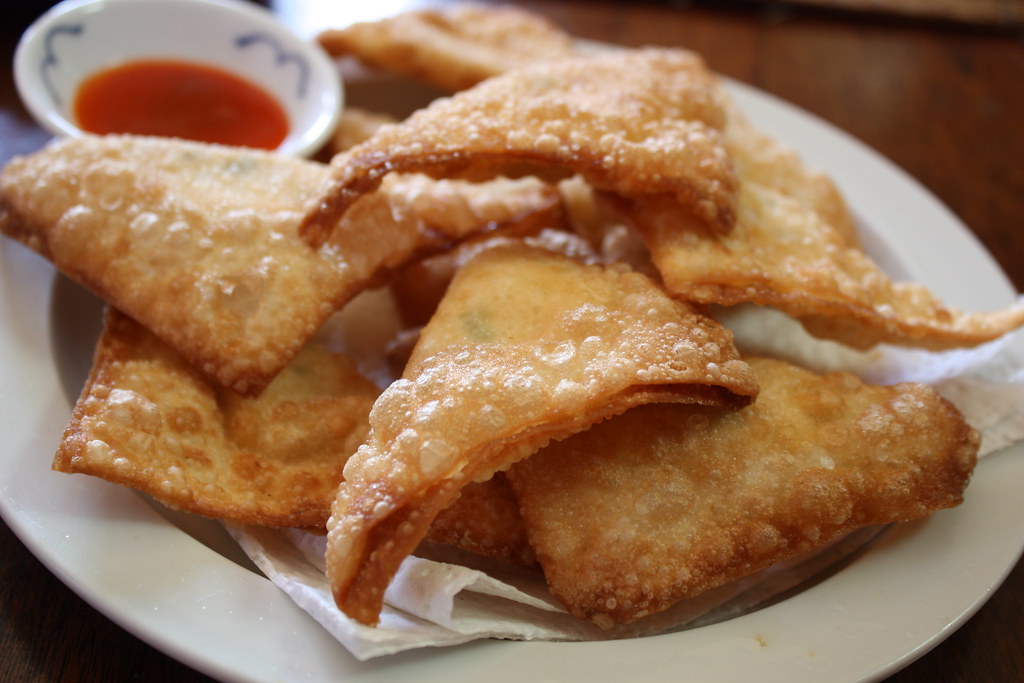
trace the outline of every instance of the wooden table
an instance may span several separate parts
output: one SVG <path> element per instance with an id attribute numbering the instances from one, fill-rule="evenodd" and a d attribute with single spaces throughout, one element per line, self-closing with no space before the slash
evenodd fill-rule
<path id="1" fill-rule="evenodd" d="M 1016 29 L 915 22 L 875 16 L 815 12 L 769 3 L 646 3 L 571 2 L 553 1 L 520 3 L 550 17 L 577 36 L 629 45 L 653 44 L 683 46 L 700 51 L 716 70 L 790 101 L 852 133 L 916 177 L 965 221 L 994 255 L 1019 290 L 1024 288 L 1024 166 L 1019 159 L 1024 151 L 1024 87 L 1024 45 Z M 67 589 L 34 559 L 5 525 L 0 528 L 0 681 L 199 681 L 208 679 L 121 630 Z M 893 677 L 891 681 L 1003 681 L 1024 680 L 1024 564 L 1019 565 L 978 614 L 938 647 Z M 0 164 L 15 154 L 37 149 L 48 138 L 29 119 L 17 99 L 9 68 L 0 73 Z M 40 9 L 25 1 L 4 12 L 0 36 L 1 56 L 9 66 L 18 34 Z M 307 0 L 289 0 L 278 7 L 307 7 Z"/>

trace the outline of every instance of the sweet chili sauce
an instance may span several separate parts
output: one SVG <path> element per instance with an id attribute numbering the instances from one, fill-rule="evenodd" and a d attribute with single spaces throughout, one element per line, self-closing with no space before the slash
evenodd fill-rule
<path id="1" fill-rule="evenodd" d="M 83 81 L 73 102 L 73 113 L 78 125 L 84 130 L 97 134 L 122 133 L 184 138 L 198 141 L 267 149 L 275 149 L 289 133 L 288 117 L 280 103 L 254 84 L 218 68 L 187 62 L 142 59 L 100 71 Z"/>

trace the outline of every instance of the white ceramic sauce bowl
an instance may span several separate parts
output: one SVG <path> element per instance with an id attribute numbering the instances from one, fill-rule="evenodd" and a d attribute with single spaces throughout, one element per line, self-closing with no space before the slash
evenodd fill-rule
<path id="1" fill-rule="evenodd" d="M 65 0 L 42 15 L 24 32 L 14 55 L 15 84 L 27 109 L 42 127 L 57 136 L 80 136 L 84 134 L 74 121 L 72 106 L 80 82 L 99 71 L 134 60 L 172 60 L 203 64 L 232 73 L 262 88 L 282 105 L 289 120 L 289 133 L 275 151 L 288 155 L 309 156 L 321 148 L 336 127 L 343 104 L 343 87 L 337 66 L 317 43 L 300 39 L 263 8 L 238 0 Z"/>

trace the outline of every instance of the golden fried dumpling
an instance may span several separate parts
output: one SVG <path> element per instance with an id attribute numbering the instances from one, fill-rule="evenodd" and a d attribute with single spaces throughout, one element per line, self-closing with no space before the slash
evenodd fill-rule
<path id="1" fill-rule="evenodd" d="M 502 472 L 498 472 L 486 481 L 470 483 L 461 490 L 459 497 L 433 520 L 426 540 L 451 546 L 525 567 L 532 567 L 537 559 L 528 541 L 516 498 Z"/>
<path id="2" fill-rule="evenodd" d="M 371 111 L 356 107 L 346 107 L 342 112 L 338 125 L 328 143 L 329 151 L 331 155 L 344 151 L 368 139 L 383 125 L 396 123 L 397 119 L 388 114 Z"/>
<path id="3" fill-rule="evenodd" d="M 445 247 L 467 234 L 550 207 L 552 192 L 535 181 L 494 180 L 497 185 L 434 181 L 417 175 L 392 176 L 379 192 L 365 198 L 334 228 L 332 240 L 315 250 L 298 237 L 298 224 L 310 199 L 328 176 L 327 166 L 259 151 L 158 138 L 92 136 L 60 141 L 35 154 L 11 161 L 0 175 L 0 230 L 46 255 L 63 272 L 151 330 L 203 372 L 241 393 L 257 394 L 337 309 L 385 273 L 427 250 Z"/>
<path id="4" fill-rule="evenodd" d="M 968 314 L 945 305 L 922 284 L 894 282 L 862 251 L 806 203 L 765 186 L 750 182 L 742 184 L 736 224 L 729 234 L 712 233 L 697 219 L 664 221 L 657 218 L 635 222 L 669 293 L 696 303 L 729 305 L 749 303 L 773 307 L 799 319 L 812 334 L 864 349 L 881 342 L 936 350 L 975 345 L 995 339 L 1024 324 L 1024 307 Z"/>
<path id="5" fill-rule="evenodd" d="M 724 131 L 724 143 L 742 183 L 753 183 L 769 188 L 795 200 L 815 212 L 852 247 L 860 244 L 853 218 L 845 200 L 831 178 L 822 172 L 808 168 L 794 149 L 759 130 L 739 109 L 731 99 L 725 105 L 728 112 L 728 122 Z"/>
<path id="6" fill-rule="evenodd" d="M 314 210 L 305 218 L 302 233 L 315 247 L 325 241 L 341 215 L 361 196 L 374 190 L 389 172 L 421 172 L 436 177 L 476 179 L 533 175 L 552 182 L 579 173 L 597 189 L 652 206 L 671 216 L 682 207 L 706 220 L 714 229 L 728 231 L 734 218 L 737 179 L 719 134 L 727 119 L 717 81 L 697 55 L 681 50 L 650 48 L 559 60 L 509 71 L 447 98 L 439 99 L 397 124 L 382 127 L 367 141 L 332 159 L 333 175 Z"/>
<path id="7" fill-rule="evenodd" d="M 324 529 L 345 461 L 366 435 L 368 413 L 380 390 L 358 372 L 352 360 L 312 344 L 303 349 L 258 398 L 246 397 L 213 383 L 142 326 L 114 309 L 108 309 L 92 370 L 55 457 L 53 468 L 62 472 L 90 474 L 143 491 L 172 508 L 246 524 Z"/>
<path id="8" fill-rule="evenodd" d="M 925 385 L 868 386 L 849 374 L 816 375 L 778 360 L 750 359 L 762 387 L 756 403 L 734 413 L 701 406 L 653 405 L 639 407 L 550 446 L 513 466 L 507 474 L 518 499 L 527 532 L 552 592 L 576 615 L 606 628 L 659 612 L 679 601 L 820 547 L 859 527 L 916 519 L 960 503 L 976 459 L 979 438 L 954 407 Z"/>
<path id="9" fill-rule="evenodd" d="M 450 9 L 441 10 L 427 9 L 410 11 L 376 21 L 355 23 L 347 27 L 323 31 L 316 37 L 321 46 L 332 56 L 352 55 L 368 65 L 407 75 L 452 92 L 466 88 L 509 69 L 535 62 L 560 58 L 574 53 L 572 38 L 545 18 L 515 7 L 487 6 L 472 4 L 463 4 Z"/>
<path id="10" fill-rule="evenodd" d="M 634 406 L 655 402 L 687 402 L 734 408 L 750 403 L 758 388 L 749 366 L 738 359 L 729 333 L 718 324 L 665 295 L 650 279 L 626 269 L 584 265 L 564 256 L 521 244 L 485 251 L 459 271 L 414 349 L 403 376 L 384 391 L 370 414 L 371 434 L 347 464 L 328 528 L 327 570 L 337 604 L 351 617 L 365 623 L 376 623 L 386 587 L 403 559 L 423 539 L 432 520 L 471 482 L 484 480 L 554 439 L 562 438 Z"/>

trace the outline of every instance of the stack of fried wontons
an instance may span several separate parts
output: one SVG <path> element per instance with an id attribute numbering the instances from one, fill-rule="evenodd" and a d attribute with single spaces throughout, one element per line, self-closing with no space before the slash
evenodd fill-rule
<path id="1" fill-rule="evenodd" d="M 818 375 L 777 359 L 741 357 L 728 330 L 708 314 L 710 304 L 772 306 L 798 319 L 814 334 L 862 349 L 881 342 L 934 349 L 978 345 L 1024 324 L 1024 310 L 968 314 L 946 307 L 921 286 L 891 281 L 860 248 L 855 227 L 834 185 L 746 121 L 699 56 L 684 50 L 652 48 L 580 54 L 570 38 L 543 19 L 510 9 L 465 6 L 443 14 L 424 11 L 326 32 L 320 42 L 335 55 L 417 78 L 452 92 L 401 121 L 379 112 L 347 110 L 327 165 L 254 151 L 164 139 L 118 136 L 63 140 L 8 165 L 0 177 L 0 226 L 110 304 L 93 368 L 53 462 L 55 470 L 92 474 L 139 489 L 171 507 L 243 524 L 298 527 L 327 533 L 327 572 L 340 610 L 366 625 L 377 622 L 385 589 L 402 560 L 427 539 L 540 570 L 567 610 L 602 627 L 627 623 L 833 541 L 859 527 L 919 518 L 959 503 L 975 463 L 979 437 L 954 407 L 923 385 L 868 386 L 849 374 Z M 370 381 L 358 352 L 341 353 L 320 330 L 360 292 L 384 291 L 405 324 L 386 349 L 395 374 Z"/>

